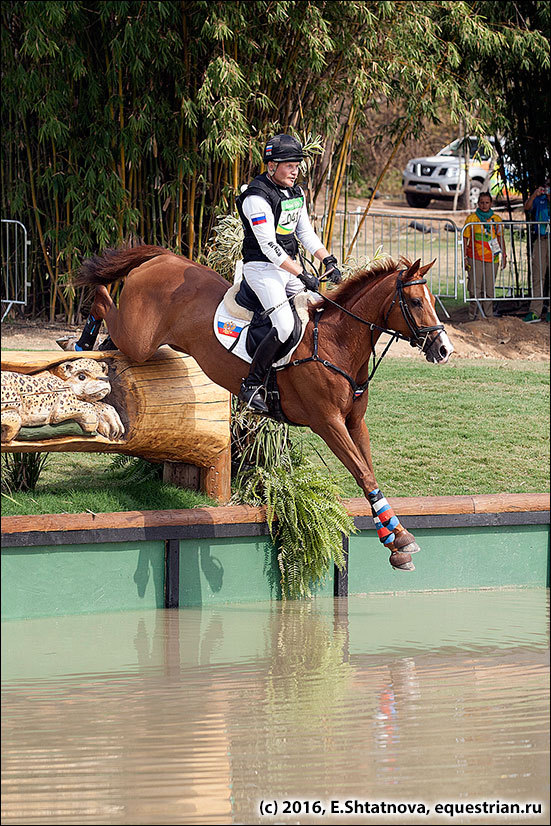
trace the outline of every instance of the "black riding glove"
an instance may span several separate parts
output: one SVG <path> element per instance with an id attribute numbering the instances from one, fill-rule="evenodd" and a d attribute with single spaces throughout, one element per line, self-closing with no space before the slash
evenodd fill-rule
<path id="1" fill-rule="evenodd" d="M 325 274 L 328 280 L 335 284 L 341 283 L 342 279 L 342 275 L 341 271 L 337 268 L 337 260 L 335 256 L 329 255 L 322 262 L 325 267 Z M 328 273 L 328 269 L 330 272 Z"/>
<path id="2" fill-rule="evenodd" d="M 318 278 L 304 271 L 297 276 L 308 289 L 312 291 L 317 292 L 319 288 L 320 283 Z"/>

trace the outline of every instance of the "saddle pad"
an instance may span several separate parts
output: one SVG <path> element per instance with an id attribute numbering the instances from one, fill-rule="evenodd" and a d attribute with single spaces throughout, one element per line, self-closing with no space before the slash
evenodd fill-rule
<path id="1" fill-rule="evenodd" d="M 251 363 L 252 359 L 246 348 L 246 339 L 248 326 L 254 314 L 239 305 L 234 301 L 240 285 L 236 284 L 229 289 L 220 303 L 214 315 L 214 332 L 219 342 L 227 349 L 247 363 Z M 314 307 L 319 301 L 319 297 L 311 297 L 305 292 L 295 296 L 295 306 L 302 325 L 300 335 L 294 347 L 280 360 L 273 365 L 277 368 L 285 365 L 291 360 L 291 356 L 302 339 L 309 318 L 308 307 L 310 301 Z"/>

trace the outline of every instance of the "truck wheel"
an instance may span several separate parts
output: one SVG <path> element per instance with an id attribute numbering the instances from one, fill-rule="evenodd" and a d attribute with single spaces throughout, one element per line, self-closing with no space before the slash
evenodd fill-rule
<path id="1" fill-rule="evenodd" d="M 430 195 L 418 194 L 406 192 L 405 194 L 407 202 L 409 206 L 414 207 L 423 208 L 428 206 L 432 199 Z"/>
<path id="2" fill-rule="evenodd" d="M 483 189 L 483 184 L 476 180 L 472 180 L 470 186 L 470 197 L 468 201 L 466 192 L 460 196 L 458 204 L 461 209 L 471 209 L 472 211 L 476 210 L 478 203 L 478 199 Z"/>

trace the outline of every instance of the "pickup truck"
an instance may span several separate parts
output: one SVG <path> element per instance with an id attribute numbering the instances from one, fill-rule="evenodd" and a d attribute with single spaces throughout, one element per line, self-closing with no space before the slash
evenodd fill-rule
<path id="1" fill-rule="evenodd" d="M 409 161 L 403 173 L 402 188 L 408 204 L 413 207 L 427 207 L 432 200 L 453 200 L 457 194 L 457 204 L 460 209 L 475 209 L 480 193 L 488 190 L 495 163 L 495 153 L 487 150 L 476 136 L 469 136 L 468 143 L 470 192 L 467 197 L 465 182 L 466 178 L 465 173 L 466 140 L 462 138 L 457 139 L 446 146 L 433 156 L 416 158 Z M 494 144 L 494 138 L 488 138 L 490 145 Z"/>

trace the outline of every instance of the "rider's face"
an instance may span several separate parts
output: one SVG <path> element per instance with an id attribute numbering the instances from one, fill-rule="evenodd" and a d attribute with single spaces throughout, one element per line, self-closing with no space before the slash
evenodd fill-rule
<path id="1" fill-rule="evenodd" d="M 280 186 L 285 187 L 293 186 L 297 179 L 299 173 L 300 163 L 298 162 L 280 162 L 277 164 L 268 163 L 268 169 L 271 173 L 270 167 L 276 167 L 275 171 L 272 176 L 273 181 Z"/>

